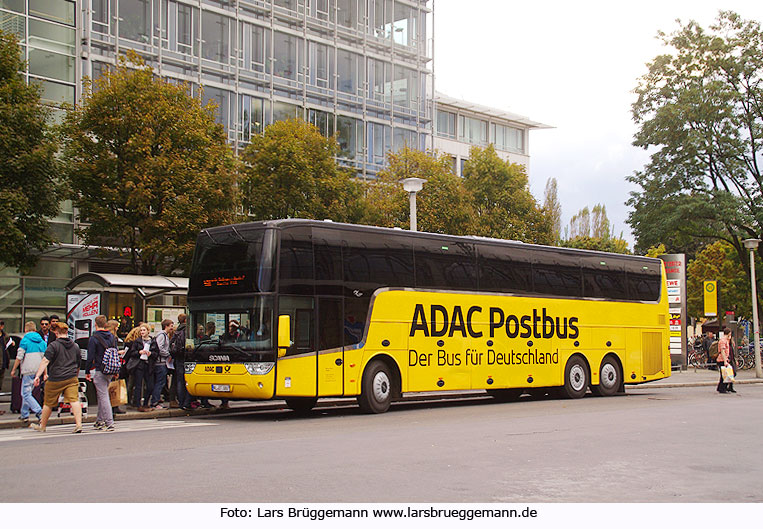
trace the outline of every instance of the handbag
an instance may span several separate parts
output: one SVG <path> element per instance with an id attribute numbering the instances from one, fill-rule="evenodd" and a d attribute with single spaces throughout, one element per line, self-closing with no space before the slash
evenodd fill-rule
<path id="1" fill-rule="evenodd" d="M 723 365 L 725 366 L 721 366 L 721 371 L 723 378 L 723 383 L 733 383 L 735 380 L 733 366 L 729 365 L 727 366 Z"/>
<path id="2" fill-rule="evenodd" d="M 130 357 L 125 365 L 125 368 L 128 373 L 132 373 L 137 367 L 141 361 L 140 356 L 136 355 L 134 355 Z"/>
<path id="3" fill-rule="evenodd" d="M 109 383 L 108 389 L 111 407 L 115 407 L 127 403 L 127 391 L 126 384 L 124 379 L 119 379 Z"/>

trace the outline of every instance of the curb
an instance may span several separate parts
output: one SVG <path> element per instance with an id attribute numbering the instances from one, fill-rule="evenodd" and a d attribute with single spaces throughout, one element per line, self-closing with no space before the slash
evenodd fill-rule
<path id="1" fill-rule="evenodd" d="M 233 406 L 225 410 L 200 408 L 189 412 L 178 408 L 174 408 L 144 412 L 129 411 L 115 419 L 116 423 L 129 420 L 187 417 L 205 417 L 219 415 L 239 414 L 249 412 L 285 410 L 289 409 L 284 400 L 274 400 L 240 406 Z M 473 390 L 468 392 L 447 392 L 443 393 L 435 392 L 404 395 L 398 402 L 422 402 L 438 400 L 462 400 L 489 397 L 481 390 Z M 642 384 L 626 388 L 626 392 L 630 389 L 658 389 L 688 387 L 712 387 L 717 385 L 717 381 L 707 381 L 705 382 L 656 383 Z M 354 404 L 354 398 L 330 398 L 319 401 L 315 408 L 327 408 Z M 0 422 L 0 429 L 27 428 L 29 423 L 23 423 L 17 420 L 5 420 Z M 75 424 L 73 416 L 59 417 L 51 416 L 47 425 Z M 763 379 L 736 380 L 735 384 L 763 384 Z M 95 422 L 95 414 L 83 418 L 83 425 Z"/>

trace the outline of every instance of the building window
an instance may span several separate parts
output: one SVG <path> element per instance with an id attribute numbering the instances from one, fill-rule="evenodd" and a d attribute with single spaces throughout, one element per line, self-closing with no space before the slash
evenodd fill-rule
<path id="1" fill-rule="evenodd" d="M 270 70 L 265 62 L 268 56 L 270 30 L 263 27 L 246 23 L 241 23 L 244 69 L 262 73 Z"/>
<path id="2" fill-rule="evenodd" d="M 202 15 L 202 58 L 220 63 L 227 64 L 230 56 L 230 48 L 229 44 L 231 19 L 228 17 L 205 11 Z"/>
<path id="3" fill-rule="evenodd" d="M 2 0 L 0 3 L 0 7 L 7 10 L 14 11 L 18 13 L 25 13 L 25 0 Z"/>
<path id="4" fill-rule="evenodd" d="M 362 64 L 363 64 L 363 57 L 358 54 L 343 50 L 338 50 L 337 57 L 338 62 L 337 67 L 338 78 L 337 91 L 354 95 L 362 94 L 361 89 L 364 79 Z"/>
<path id="5" fill-rule="evenodd" d="M 376 59 L 368 58 L 369 92 L 368 97 L 373 100 L 389 104 L 391 95 L 391 76 L 392 64 Z"/>
<path id="6" fill-rule="evenodd" d="M 455 139 L 456 135 L 455 125 L 456 119 L 456 113 L 439 110 L 437 112 L 437 134 L 440 136 Z"/>
<path id="7" fill-rule="evenodd" d="M 464 158 L 461 158 L 460 161 L 460 170 L 458 174 L 458 176 L 459 176 L 463 177 L 466 164 L 468 163 L 468 159 Z"/>
<path id="8" fill-rule="evenodd" d="M 386 155 L 391 147 L 391 126 L 369 122 L 367 123 L 368 135 L 368 162 L 374 164 L 381 166 L 385 163 Z"/>
<path id="9" fill-rule="evenodd" d="M 331 113 L 319 110 L 309 109 L 308 112 L 308 122 L 316 127 L 322 135 L 329 137 L 334 134 L 334 117 Z"/>
<path id="10" fill-rule="evenodd" d="M 370 24 L 373 29 L 373 34 L 378 38 L 388 39 L 392 36 L 393 0 L 370 0 L 371 6 L 369 10 L 369 15 L 371 19 Z"/>
<path id="11" fill-rule="evenodd" d="M 241 96 L 240 131 L 240 139 L 247 142 L 250 141 L 252 135 L 260 134 L 264 131 L 265 121 L 265 113 L 269 113 L 270 103 L 262 99 L 243 94 Z"/>
<path id="12" fill-rule="evenodd" d="M 75 61 L 74 57 L 45 50 L 29 49 L 29 73 L 35 75 L 67 82 L 75 83 Z"/>
<path id="13" fill-rule="evenodd" d="M 119 9 L 119 37 L 129 39 L 137 42 L 150 43 L 151 9 L 151 4 L 150 0 L 122 0 L 118 3 Z"/>
<path id="14" fill-rule="evenodd" d="M 273 122 L 279 121 L 283 121 L 300 117 L 302 112 L 300 107 L 292 104 L 277 101 L 273 103 Z"/>
<path id="15" fill-rule="evenodd" d="M 411 69 L 399 66 L 395 66 L 395 77 L 392 94 L 394 104 L 404 108 L 416 109 L 418 98 L 418 75 L 416 71 Z"/>
<path id="16" fill-rule="evenodd" d="M 97 33 L 105 34 L 109 34 L 110 22 L 110 4 L 109 0 L 93 0 L 92 5 L 93 10 L 92 17 L 92 30 Z"/>
<path id="17" fill-rule="evenodd" d="M 362 154 L 363 150 L 363 122 L 354 118 L 342 116 L 337 116 L 337 139 L 340 149 L 340 157 L 349 160 L 354 160 L 358 154 Z"/>
<path id="18" fill-rule="evenodd" d="M 337 24 L 346 28 L 358 30 L 362 28 L 364 24 L 366 1 L 364 0 L 336 0 L 337 8 Z"/>
<path id="19" fill-rule="evenodd" d="M 488 139 L 488 125 L 487 121 L 463 116 L 459 114 L 458 121 L 458 134 L 459 140 L 467 142 L 476 145 L 487 145 Z"/>
<path id="20" fill-rule="evenodd" d="M 293 80 L 297 80 L 298 68 L 300 61 L 302 39 L 300 38 L 276 31 L 274 34 L 274 57 L 273 74 L 280 77 Z"/>
<path id="21" fill-rule="evenodd" d="M 315 42 L 309 42 L 309 85 L 327 89 L 330 87 L 330 82 L 333 72 L 333 54 L 329 46 Z"/>
<path id="22" fill-rule="evenodd" d="M 208 86 L 205 86 L 203 90 L 202 105 L 206 106 L 210 101 L 214 101 L 217 107 L 215 111 L 215 118 L 216 122 L 223 125 L 227 131 L 231 129 L 231 124 L 230 119 L 232 114 L 231 109 L 231 93 L 225 90 Z"/>
<path id="23" fill-rule="evenodd" d="M 490 139 L 496 149 L 524 153 L 524 131 L 518 128 L 496 124 L 490 124 L 491 137 Z"/>
<path id="24" fill-rule="evenodd" d="M 394 10 L 393 35 L 393 39 L 395 43 L 405 46 L 415 46 L 417 37 L 417 24 L 418 12 L 416 8 L 411 7 L 395 1 Z"/>
<path id="25" fill-rule="evenodd" d="M 417 145 L 417 132 L 410 130 L 396 127 L 393 136 L 393 151 L 397 152 L 406 147 L 410 149 L 416 149 Z"/>
<path id="26" fill-rule="evenodd" d="M 75 2 L 71 0 L 29 0 L 29 15 L 38 17 L 68 25 L 75 26 Z"/>

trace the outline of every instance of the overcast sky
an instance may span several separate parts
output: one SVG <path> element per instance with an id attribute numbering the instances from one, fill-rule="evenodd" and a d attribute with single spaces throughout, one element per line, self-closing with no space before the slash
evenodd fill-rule
<path id="1" fill-rule="evenodd" d="M 516 113 L 556 128 L 530 132 L 530 185 L 533 193 L 541 203 L 547 178 L 555 177 L 558 181 L 563 231 L 571 216 L 584 207 L 603 203 L 618 235 L 621 231 L 632 247 L 633 240 L 626 222 L 628 210 L 624 203 L 633 187 L 624 178 L 643 166 L 648 159 L 647 153 L 630 145 L 636 128 L 630 116 L 637 79 L 646 72 L 645 64 L 664 50 L 655 36 L 659 30 L 671 32 L 677 28 L 676 19 L 697 21 L 705 27 L 711 24 L 721 9 L 734 10 L 746 19 L 763 20 L 763 0 L 642 0 L 638 2 L 537 0 L 526 2 L 503 0 L 435 0 L 434 13 L 436 89 L 450 96 Z"/>

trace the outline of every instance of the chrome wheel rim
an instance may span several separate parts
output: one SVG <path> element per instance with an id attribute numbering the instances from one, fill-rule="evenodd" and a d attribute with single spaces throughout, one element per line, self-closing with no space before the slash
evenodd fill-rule
<path id="1" fill-rule="evenodd" d="M 613 364 L 607 363 L 602 367 L 600 377 L 600 384 L 607 388 L 612 388 L 616 385 L 617 381 L 617 370 Z"/>
<path id="2" fill-rule="evenodd" d="M 374 376 L 372 388 L 374 397 L 377 402 L 385 402 L 389 398 L 391 386 L 390 381 L 386 373 L 381 371 Z"/>
<path id="3" fill-rule="evenodd" d="M 578 364 L 577 364 L 571 367 L 569 377 L 570 381 L 570 385 L 574 391 L 578 392 L 584 389 L 586 384 L 586 377 L 584 367 Z"/>

